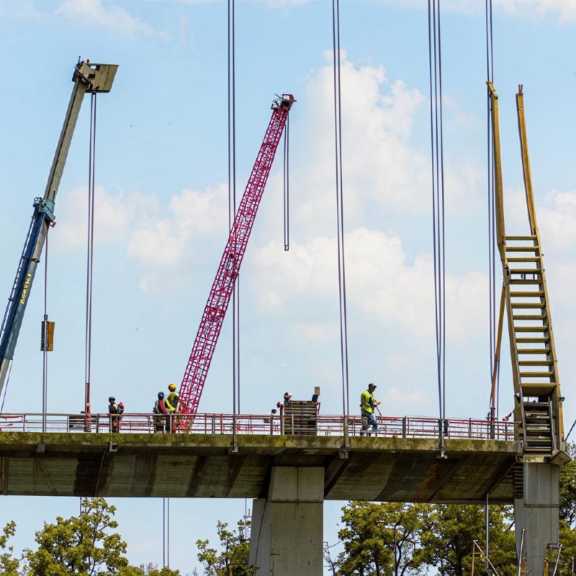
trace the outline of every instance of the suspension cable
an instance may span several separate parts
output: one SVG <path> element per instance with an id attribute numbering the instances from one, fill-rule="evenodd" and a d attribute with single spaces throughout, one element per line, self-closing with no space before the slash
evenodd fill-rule
<path id="1" fill-rule="evenodd" d="M 227 0 L 227 29 L 228 33 L 227 44 L 228 49 L 227 70 L 228 77 L 227 81 L 228 95 L 227 102 L 228 110 L 228 207 L 229 229 L 232 230 L 237 208 L 236 181 L 236 68 L 235 45 L 235 0 Z M 233 326 L 232 346 L 233 350 L 233 437 L 234 447 L 236 447 L 236 423 L 237 415 L 240 411 L 240 332 L 239 328 L 240 318 L 240 277 L 236 281 L 232 298 Z"/>
<path id="2" fill-rule="evenodd" d="M 95 198 L 95 165 L 96 155 L 95 151 L 96 139 L 96 125 L 97 121 L 96 108 L 96 93 L 91 93 L 90 123 L 89 166 L 88 201 L 87 250 L 86 283 L 86 293 L 85 314 L 86 318 L 85 335 L 85 397 L 84 408 L 86 417 L 89 418 L 91 411 L 91 371 L 92 349 L 92 319 L 93 297 L 93 273 L 94 251 L 94 220 Z"/>
<path id="3" fill-rule="evenodd" d="M 446 299 L 445 202 L 444 153 L 443 134 L 443 93 L 442 70 L 441 15 L 440 0 L 428 0 L 428 43 L 429 65 L 430 116 L 432 187 L 434 274 L 435 318 L 436 362 L 439 411 L 440 418 L 439 437 L 441 454 L 443 455 L 445 446 L 446 390 Z"/>
<path id="4" fill-rule="evenodd" d="M 344 433 L 347 438 L 348 424 L 348 416 L 350 411 L 349 402 L 349 372 L 346 283 L 345 256 L 344 213 L 343 198 L 342 139 L 341 78 L 340 11 L 340 0 L 332 0 L 333 69 L 334 101 L 335 155 L 337 222 L 338 268 L 339 304 L 342 395 L 344 423 Z"/>
<path id="5" fill-rule="evenodd" d="M 290 115 L 287 115 L 284 137 L 284 154 L 283 177 L 283 221 L 284 243 L 284 251 L 289 251 L 290 247 Z"/>
<path id="6" fill-rule="evenodd" d="M 490 96 L 487 91 L 487 196 L 488 218 L 489 286 L 489 315 L 490 333 L 489 337 L 490 373 L 491 388 L 489 417 L 493 423 L 499 417 L 499 392 L 500 386 L 498 365 L 496 365 L 497 332 L 496 315 L 497 304 L 496 299 L 496 211 L 495 188 L 495 177 L 492 130 L 493 130 L 491 108 L 492 104 Z M 494 82 L 493 10 L 493 0 L 485 0 L 486 77 L 487 82 Z M 488 561 L 490 550 L 490 511 L 489 496 L 487 492 L 486 497 L 485 512 L 486 570 L 488 569 Z M 494 379 L 494 370 L 498 370 L 498 373 Z M 503 292 L 501 298 L 505 297 Z"/>
<path id="7" fill-rule="evenodd" d="M 490 348 L 489 352 L 490 358 L 490 380 L 492 384 L 490 398 L 490 416 L 492 420 L 497 419 L 499 414 L 499 373 L 493 378 L 494 370 L 498 368 L 495 364 L 495 359 L 497 331 L 496 312 L 497 307 L 496 294 L 496 213 L 495 190 L 495 175 L 493 159 L 493 149 L 491 103 L 491 98 L 487 93 L 487 191 L 488 225 L 489 278 L 489 314 L 490 334 L 489 338 Z M 485 0 L 485 31 L 486 53 L 486 77 L 488 82 L 494 82 L 494 57 L 493 34 L 493 0 Z"/>

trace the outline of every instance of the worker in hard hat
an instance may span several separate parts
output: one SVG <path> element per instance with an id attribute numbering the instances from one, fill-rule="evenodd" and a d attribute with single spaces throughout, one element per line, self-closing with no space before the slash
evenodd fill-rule
<path id="1" fill-rule="evenodd" d="M 115 397 L 111 396 L 108 399 L 109 405 L 108 403 L 109 425 L 110 432 L 119 432 L 119 420 L 117 416 L 119 412 Z"/>
<path id="2" fill-rule="evenodd" d="M 372 432 L 377 434 L 378 426 L 375 411 L 380 402 L 375 399 L 374 394 L 376 387 L 375 383 L 369 383 L 368 388 L 361 393 L 361 417 L 362 423 L 361 436 L 367 435 L 370 436 Z"/>
<path id="3" fill-rule="evenodd" d="M 117 408 L 117 412 L 118 416 L 115 418 L 116 422 L 116 427 L 115 432 L 120 432 L 120 426 L 122 418 L 123 413 L 124 414 L 125 410 L 125 406 L 123 402 L 122 401 L 118 403 Z"/>
<path id="4" fill-rule="evenodd" d="M 154 418 L 154 432 L 160 432 L 169 431 L 169 426 L 168 411 L 165 404 L 165 396 L 164 392 L 159 392 L 153 408 Z"/>
<path id="5" fill-rule="evenodd" d="M 165 405 L 168 412 L 168 416 L 169 422 L 168 431 L 172 433 L 175 429 L 175 416 L 178 410 L 179 401 L 179 397 L 176 391 L 176 384 L 171 383 L 168 387 L 169 393 L 165 400 Z"/>

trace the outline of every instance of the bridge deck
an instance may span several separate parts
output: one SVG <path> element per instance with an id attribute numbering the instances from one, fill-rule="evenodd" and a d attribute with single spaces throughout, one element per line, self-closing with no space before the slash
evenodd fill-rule
<path id="1" fill-rule="evenodd" d="M 413 501 L 418 502 L 483 502 L 488 492 L 492 502 L 509 503 L 513 500 L 512 469 L 516 460 L 516 449 L 513 441 L 449 437 L 446 442 L 446 459 L 439 458 L 437 439 L 408 437 L 350 437 L 348 451 L 342 451 L 344 437 L 335 435 L 302 436 L 243 434 L 236 435 L 238 453 L 232 451 L 232 437 L 226 434 L 173 434 L 69 432 L 2 432 L 0 436 L 0 495 L 44 495 L 62 496 L 252 498 L 265 496 L 272 466 L 321 466 L 325 468 L 325 498 L 331 500 Z"/>

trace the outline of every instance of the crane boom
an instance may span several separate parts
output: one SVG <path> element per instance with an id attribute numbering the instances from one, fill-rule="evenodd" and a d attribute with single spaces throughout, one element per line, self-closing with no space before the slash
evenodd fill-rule
<path id="1" fill-rule="evenodd" d="M 72 78 L 74 85 L 43 197 L 34 199 L 34 211 L 0 330 L 0 397 L 7 380 L 31 288 L 49 228 L 55 221 L 54 212 L 55 198 L 60 184 L 70 145 L 76 125 L 84 95 L 88 93 L 110 92 L 117 69 L 117 65 L 101 64 L 93 64 L 87 60 L 78 62 Z"/>
<path id="2" fill-rule="evenodd" d="M 272 106 L 272 115 L 245 190 L 241 200 L 223 253 L 208 298 L 180 387 L 180 413 L 192 416 L 196 414 L 205 382 L 237 278 L 264 190 L 291 107 L 295 100 L 292 95 L 285 94 L 275 100 Z M 180 419 L 179 429 L 188 429 L 191 419 Z"/>

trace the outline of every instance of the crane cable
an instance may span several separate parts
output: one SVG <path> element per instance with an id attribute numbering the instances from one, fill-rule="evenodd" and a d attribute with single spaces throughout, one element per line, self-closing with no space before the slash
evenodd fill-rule
<path id="1" fill-rule="evenodd" d="M 348 426 L 348 416 L 350 412 L 349 399 L 349 372 L 346 283 L 345 256 L 344 211 L 343 201 L 342 138 L 341 81 L 341 56 L 340 33 L 340 0 L 332 0 L 333 69 L 334 103 L 335 155 L 336 196 L 337 212 L 338 275 L 339 297 L 340 337 L 342 396 L 344 423 L 344 433 L 347 438 Z"/>
<path id="2" fill-rule="evenodd" d="M 497 304 L 496 299 L 496 218 L 495 185 L 495 171 L 493 155 L 493 148 L 491 106 L 491 97 L 487 94 L 487 187 L 489 274 L 489 300 L 490 348 L 489 352 L 490 358 L 490 380 L 492 384 L 495 367 L 495 357 L 497 332 L 496 315 Z M 494 57 L 493 34 L 493 0 L 485 0 L 486 74 L 487 82 L 494 82 Z M 491 388 L 490 401 L 490 417 L 497 420 L 499 411 L 499 372 L 496 376 L 496 389 Z"/>
<path id="3" fill-rule="evenodd" d="M 43 330 L 43 343 L 42 347 L 43 357 L 42 380 L 42 432 L 46 432 L 47 424 L 47 404 L 48 382 L 48 314 L 47 310 L 48 296 L 48 284 L 49 240 L 49 235 L 47 230 L 45 245 L 44 262 L 44 297 L 43 301 L 44 309 L 43 322 L 42 326 Z"/>
<path id="4" fill-rule="evenodd" d="M 88 423 L 91 411 L 91 367 L 92 357 L 93 281 L 94 247 L 94 221 L 95 199 L 95 180 L 96 142 L 97 106 L 96 93 L 91 93 L 90 124 L 89 163 L 88 204 L 87 245 L 86 278 L 85 325 L 85 396 L 84 409 Z"/>
<path id="5" fill-rule="evenodd" d="M 7 391 L 10 380 L 10 379 L 13 363 L 11 363 L 9 369 L 9 370 L 3 392 L 2 400 L 0 404 L 0 413 L 1 415 L 4 411 L 5 404 L 7 396 Z"/>
<path id="6" fill-rule="evenodd" d="M 284 147 L 283 180 L 283 223 L 284 245 L 284 251 L 289 251 L 290 247 L 290 115 L 288 115 L 286 119 L 286 123 L 284 135 Z"/>
<path id="7" fill-rule="evenodd" d="M 227 114 L 228 124 L 227 128 L 228 134 L 228 208 L 229 230 L 232 231 L 237 208 L 236 179 L 236 67 L 235 44 L 235 0 L 227 0 Z M 236 422 L 240 409 L 240 332 L 239 328 L 240 318 L 240 278 L 237 277 L 232 297 L 233 325 L 232 347 L 233 375 L 233 443 L 236 448 Z"/>
<path id="8" fill-rule="evenodd" d="M 428 0 L 428 43 L 429 65 L 430 116 L 432 183 L 434 274 L 436 363 L 440 422 L 439 429 L 439 440 L 441 455 L 445 454 L 446 385 L 446 286 L 445 241 L 445 188 L 444 165 L 443 121 L 442 45 L 441 40 L 441 11 L 440 0 Z"/>

